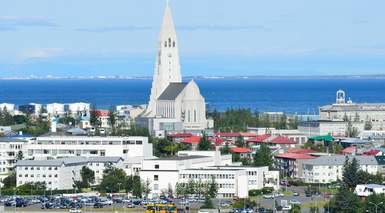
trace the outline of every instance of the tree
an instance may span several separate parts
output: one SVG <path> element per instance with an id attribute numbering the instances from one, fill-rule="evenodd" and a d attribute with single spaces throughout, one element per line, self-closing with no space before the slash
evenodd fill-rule
<path id="1" fill-rule="evenodd" d="M 344 185 L 345 188 L 350 191 L 354 190 L 354 189 L 359 182 L 359 175 L 358 177 L 359 166 L 358 162 L 354 157 L 350 162 L 348 157 L 347 156 L 345 162 L 344 167 L 342 181 Z"/>
<path id="2" fill-rule="evenodd" d="M 204 134 L 200 140 L 200 141 L 198 145 L 198 150 L 206 151 L 211 149 L 211 144 L 209 140 L 207 138 L 205 134 Z"/>
<path id="3" fill-rule="evenodd" d="M 102 192 L 107 192 L 114 193 L 119 192 L 119 190 L 126 187 L 127 176 L 123 169 L 112 167 L 111 167 L 104 170 L 103 179 L 98 189 Z"/>
<path id="4" fill-rule="evenodd" d="M 193 179 L 189 179 L 187 185 L 186 191 L 188 195 L 192 195 L 196 193 L 196 184 L 194 180 Z"/>
<path id="5" fill-rule="evenodd" d="M 112 108 L 111 107 L 111 111 L 110 109 L 108 116 L 109 114 L 109 122 L 112 128 L 115 129 L 116 121 L 116 116 Z"/>
<path id="6" fill-rule="evenodd" d="M 180 196 L 186 197 L 187 193 L 187 189 L 186 184 L 182 183 L 177 183 L 176 186 L 176 191 L 177 197 L 182 197 Z"/>
<path id="7" fill-rule="evenodd" d="M 301 206 L 299 205 L 293 205 L 291 211 L 290 209 L 289 213 L 301 213 Z"/>
<path id="8" fill-rule="evenodd" d="M 369 120 L 365 121 L 364 131 L 365 130 L 371 130 L 372 128 L 372 122 Z"/>
<path id="9" fill-rule="evenodd" d="M 95 172 L 86 166 L 83 166 L 80 172 L 82 181 L 82 187 L 80 188 L 89 188 L 91 184 L 93 184 L 95 181 Z"/>
<path id="10" fill-rule="evenodd" d="M 214 207 L 212 202 L 209 196 L 206 196 L 203 204 L 201 207 L 203 209 L 213 209 Z"/>
<path id="11" fill-rule="evenodd" d="M 91 107 L 90 114 L 90 124 L 96 127 L 99 127 L 100 126 L 100 122 L 98 118 L 97 113 L 96 105 L 92 105 Z"/>
<path id="12" fill-rule="evenodd" d="M 5 177 L 2 182 L 3 184 L 3 188 L 11 188 L 16 187 L 16 173 L 14 172 L 12 172 L 9 176 Z"/>
<path id="13" fill-rule="evenodd" d="M 238 138 L 237 136 L 237 139 L 235 143 L 236 146 L 239 147 L 244 147 L 245 145 L 245 141 L 244 143 L 243 137 L 239 136 Z"/>
<path id="14" fill-rule="evenodd" d="M 208 187 L 208 196 L 211 198 L 215 198 L 217 196 L 218 190 L 218 186 L 216 182 L 214 177 L 212 177 Z"/>
<path id="15" fill-rule="evenodd" d="M 257 167 L 263 166 L 267 166 L 271 168 L 273 164 L 273 161 L 270 148 L 265 143 L 261 143 L 261 144 L 258 151 L 255 153 L 254 158 L 254 166 L 259 166 Z"/>
<path id="16" fill-rule="evenodd" d="M 357 213 L 362 212 L 361 205 L 358 196 L 351 192 L 346 188 L 345 187 L 341 187 L 340 189 L 330 202 L 330 212 L 347 213 Z"/>
<path id="17" fill-rule="evenodd" d="M 134 196 L 138 198 L 142 198 L 142 195 L 143 191 L 141 182 L 140 177 L 136 175 L 137 176 L 133 176 L 133 187 L 132 191 L 133 195 Z"/>
<path id="18" fill-rule="evenodd" d="M 225 155 L 226 154 L 230 154 L 230 148 L 228 143 L 227 142 L 224 144 L 226 145 L 220 148 L 221 154 Z"/>
<path id="19" fill-rule="evenodd" d="M 366 210 L 366 212 L 376 212 L 376 206 L 373 204 L 378 204 L 382 202 L 383 202 L 383 204 L 377 206 L 377 211 L 380 212 L 385 212 L 385 204 L 384 206 L 385 200 L 385 196 L 382 194 L 373 194 L 369 196 L 365 199 L 362 210 Z"/>
<path id="20" fill-rule="evenodd" d="M 145 194 L 145 198 L 147 199 L 149 194 L 151 193 L 151 191 L 150 182 L 148 178 L 147 180 L 142 183 L 143 193 Z"/>

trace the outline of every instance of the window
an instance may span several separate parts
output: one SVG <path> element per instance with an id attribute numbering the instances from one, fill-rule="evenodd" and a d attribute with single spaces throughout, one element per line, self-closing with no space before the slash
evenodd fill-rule
<path id="1" fill-rule="evenodd" d="M 142 141 L 136 141 L 137 146 L 138 144 L 142 144 Z"/>
<path id="2" fill-rule="evenodd" d="M 154 168 L 157 169 L 159 169 L 159 164 L 155 164 Z"/>
<path id="3" fill-rule="evenodd" d="M 126 150 L 125 148 L 123 151 L 123 154 L 127 154 L 128 152 L 127 148 Z"/>
<path id="4" fill-rule="evenodd" d="M 158 175 L 154 175 L 154 181 L 158 181 L 159 179 Z"/>

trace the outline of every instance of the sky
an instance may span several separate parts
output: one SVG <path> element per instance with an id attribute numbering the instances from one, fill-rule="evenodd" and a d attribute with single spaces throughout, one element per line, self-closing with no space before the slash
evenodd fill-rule
<path id="1" fill-rule="evenodd" d="M 302 75 L 346 75 L 385 74 L 385 1 L 381 0 L 361 1 L 349 0 L 324 0 L 320 1 L 298 0 L 285 1 L 281 0 L 170 0 L 179 41 L 182 71 L 183 76 L 285 75 L 289 76 Z M 0 77 L 58 76 L 62 77 L 119 76 L 152 76 L 156 53 L 156 46 L 166 0 L 35 0 L 31 1 L 19 0 L 0 0 Z"/>

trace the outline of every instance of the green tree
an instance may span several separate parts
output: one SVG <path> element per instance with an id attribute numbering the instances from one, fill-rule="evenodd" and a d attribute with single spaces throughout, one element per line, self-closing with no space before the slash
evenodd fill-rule
<path id="1" fill-rule="evenodd" d="M 103 173 L 103 178 L 101 183 L 98 189 L 102 192 L 107 192 L 114 193 L 119 192 L 120 189 L 124 189 L 126 187 L 127 177 L 127 176 L 123 169 L 112 167 L 105 169 Z"/>
<path id="2" fill-rule="evenodd" d="M 299 205 L 293 205 L 291 211 L 290 209 L 289 213 L 301 213 L 301 206 Z"/>
<path id="3" fill-rule="evenodd" d="M 83 166 L 80 172 L 82 181 L 82 187 L 80 188 L 89 188 L 91 184 L 93 184 L 95 181 L 95 172 L 86 166 Z"/>
<path id="4" fill-rule="evenodd" d="M 369 120 L 365 121 L 364 131 L 365 130 L 371 130 L 372 128 L 372 122 Z"/>
<path id="5" fill-rule="evenodd" d="M 385 212 L 385 196 L 382 194 L 372 194 L 366 198 L 364 203 L 363 204 L 363 210 L 365 210 L 367 212 L 376 212 L 376 208 L 375 204 L 377 204 L 377 212 Z M 382 202 L 382 203 L 380 206 L 379 204 Z"/>
<path id="6" fill-rule="evenodd" d="M 142 198 L 143 191 L 141 182 L 140 177 L 136 175 L 137 176 L 133 176 L 133 187 L 132 191 L 133 195 L 134 196 L 138 198 Z"/>
<path id="7" fill-rule="evenodd" d="M 357 213 L 362 212 L 361 204 L 359 200 L 358 196 L 351 192 L 346 188 L 342 187 L 332 199 L 330 202 L 330 212 L 347 213 Z"/>
<path id="8" fill-rule="evenodd" d="M 176 191 L 177 197 L 186 197 L 187 193 L 187 189 L 186 184 L 182 183 L 177 183 L 176 186 Z"/>
<path id="9" fill-rule="evenodd" d="M 208 196 L 211 198 L 216 198 L 218 191 L 218 186 L 216 182 L 214 177 L 212 177 L 210 183 L 209 182 L 208 192 Z"/>
<path id="10" fill-rule="evenodd" d="M 9 176 L 5 177 L 2 182 L 3 184 L 3 188 L 12 188 L 16 187 L 16 174 L 15 172 L 11 172 L 13 173 L 9 174 Z"/>
<path id="11" fill-rule="evenodd" d="M 344 167 L 342 181 L 344 185 L 344 187 L 350 191 L 353 191 L 357 184 L 359 184 L 359 175 L 358 177 L 359 166 L 358 162 L 354 157 L 350 162 L 348 157 L 347 156 L 345 162 Z"/>
<path id="12" fill-rule="evenodd" d="M 230 154 L 230 148 L 228 143 L 227 142 L 224 144 L 226 145 L 220 148 L 221 154 L 225 155 L 226 154 Z"/>
<path id="13" fill-rule="evenodd" d="M 201 139 L 198 145 L 198 150 L 206 151 L 207 150 L 211 150 L 211 144 L 209 140 L 207 138 L 205 134 L 204 134 Z"/>
<path id="14" fill-rule="evenodd" d="M 112 129 L 115 129 L 116 123 L 117 118 L 116 120 L 116 113 L 115 115 L 114 111 L 112 107 L 111 110 L 110 109 L 108 116 L 109 114 L 109 119 L 108 119 L 110 126 L 111 124 Z"/>
<path id="15" fill-rule="evenodd" d="M 235 141 L 235 145 L 238 147 L 245 147 L 245 143 L 243 139 L 244 138 L 240 136 L 236 138 L 238 139 Z"/>
<path id="16" fill-rule="evenodd" d="M 188 191 L 186 191 L 188 195 L 192 195 L 196 193 L 196 184 L 194 180 L 193 179 L 189 179 L 187 184 L 187 188 L 186 190 Z"/>
<path id="17" fill-rule="evenodd" d="M 259 166 L 257 167 L 263 166 L 267 166 L 271 168 L 273 164 L 273 161 L 271 151 L 267 144 L 263 143 L 262 142 L 257 152 L 255 153 L 254 158 L 254 163 L 253 161 L 254 166 Z"/>

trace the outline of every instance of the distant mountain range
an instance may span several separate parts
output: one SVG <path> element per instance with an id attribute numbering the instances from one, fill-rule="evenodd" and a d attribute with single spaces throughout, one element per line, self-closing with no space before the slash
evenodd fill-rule
<path id="1" fill-rule="evenodd" d="M 203 79 L 210 80 L 223 80 L 246 79 L 244 80 L 251 79 L 266 79 L 277 80 L 282 79 L 282 80 L 286 79 L 299 80 L 304 79 L 302 80 L 311 79 L 353 79 L 385 79 L 385 74 L 381 75 L 326 75 L 304 76 L 270 76 L 266 75 L 244 76 L 187 76 L 183 78 L 187 80 L 190 79 L 205 80 Z M 112 80 L 150 80 L 153 78 L 149 76 L 137 76 L 133 77 L 125 76 L 99 76 L 77 77 L 76 76 L 70 77 L 63 77 L 47 76 L 43 77 L 33 76 L 31 77 L 0 77 L 0 80 L 101 80 L 105 79 Z"/>

